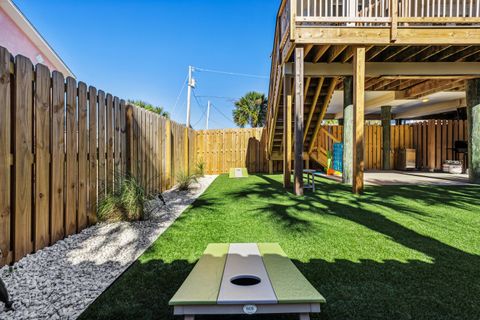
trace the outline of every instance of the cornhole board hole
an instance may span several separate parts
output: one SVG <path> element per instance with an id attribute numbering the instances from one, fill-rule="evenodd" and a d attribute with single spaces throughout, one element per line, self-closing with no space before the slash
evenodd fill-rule
<path id="1" fill-rule="evenodd" d="M 308 281 L 300 272 L 277 243 L 267 243 L 259 244 L 250 243 L 246 244 L 210 244 L 187 278 L 168 304 L 174 307 L 174 314 L 184 316 L 184 320 L 193 320 L 196 315 L 267 314 L 298 314 L 301 320 L 308 320 L 310 313 L 320 313 L 320 304 L 326 302 L 324 298 Z"/>
<path id="2" fill-rule="evenodd" d="M 230 171 L 229 177 L 232 178 L 241 178 L 248 177 L 248 172 L 246 168 L 231 168 Z"/>

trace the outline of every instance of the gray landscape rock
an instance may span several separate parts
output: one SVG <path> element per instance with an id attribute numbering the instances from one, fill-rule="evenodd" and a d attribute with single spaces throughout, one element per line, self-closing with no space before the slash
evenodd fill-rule
<path id="1" fill-rule="evenodd" d="M 153 199 L 146 204 L 146 221 L 129 223 L 123 222 L 111 224 L 98 224 L 84 230 L 34 254 L 28 255 L 10 267 L 6 266 L 0 269 L 0 276 L 6 284 L 11 298 L 14 302 L 14 311 L 5 312 L 0 305 L 0 320 L 41 319 L 75 319 L 135 261 L 176 219 L 191 204 L 199 197 L 214 180 L 217 176 L 207 176 L 201 179 L 188 191 L 180 191 L 175 188 L 163 194 L 167 206 L 159 199 Z"/>

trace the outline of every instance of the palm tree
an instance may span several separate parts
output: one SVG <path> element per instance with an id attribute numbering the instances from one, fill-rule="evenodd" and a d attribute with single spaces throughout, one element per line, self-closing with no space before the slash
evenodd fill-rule
<path id="1" fill-rule="evenodd" d="M 234 121 L 239 127 L 244 128 L 248 124 L 253 128 L 259 127 L 263 127 L 265 123 L 266 119 L 267 111 L 267 99 L 265 95 L 261 93 L 257 92 L 249 92 L 239 100 L 235 102 L 235 108 L 233 111 L 233 117 Z"/>
<path id="2" fill-rule="evenodd" d="M 136 106 L 158 114 L 168 119 L 170 116 L 169 114 L 163 107 L 159 106 L 155 106 L 147 102 L 140 100 L 128 100 L 128 102 Z"/>

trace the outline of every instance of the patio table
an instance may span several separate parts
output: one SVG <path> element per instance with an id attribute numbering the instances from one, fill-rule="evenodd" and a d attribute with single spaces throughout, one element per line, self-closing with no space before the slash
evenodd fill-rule
<path id="1" fill-rule="evenodd" d="M 196 315 L 256 314 L 298 314 L 301 320 L 306 320 L 310 319 L 309 313 L 320 313 L 320 304 L 326 302 L 324 298 L 308 281 L 300 272 L 277 243 L 248 243 L 244 244 L 209 244 L 207 248 L 187 278 L 168 304 L 174 307 L 174 314 L 184 316 L 184 320 L 193 320 Z"/>

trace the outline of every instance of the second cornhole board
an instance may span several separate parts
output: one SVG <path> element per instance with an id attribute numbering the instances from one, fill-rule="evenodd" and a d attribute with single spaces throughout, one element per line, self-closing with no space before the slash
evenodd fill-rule
<path id="1" fill-rule="evenodd" d="M 246 168 L 231 168 L 230 170 L 229 177 L 232 178 L 241 178 L 248 177 L 248 172 Z"/>
<path id="2" fill-rule="evenodd" d="M 210 244 L 190 274 L 172 299 L 169 304 L 174 306 L 174 315 L 184 315 L 186 319 L 193 319 L 195 315 L 246 314 L 262 314 L 295 313 L 299 314 L 301 319 L 308 319 L 310 313 L 320 312 L 320 304 L 325 302 L 323 296 L 310 284 L 286 255 L 279 245 L 274 243 L 267 243 L 261 244 L 248 243 L 244 244 Z M 245 278 L 259 282 L 255 284 L 245 285 L 237 285 L 235 280 L 245 280 Z"/>

